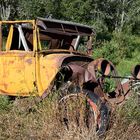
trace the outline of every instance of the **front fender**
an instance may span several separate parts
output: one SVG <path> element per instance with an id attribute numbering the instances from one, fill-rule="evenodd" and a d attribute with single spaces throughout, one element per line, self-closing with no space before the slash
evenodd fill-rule
<path id="1" fill-rule="evenodd" d="M 38 66 L 39 70 L 40 82 L 42 85 L 42 90 L 38 90 L 41 92 L 39 92 L 39 96 L 44 97 L 46 97 L 48 92 L 51 91 L 53 83 L 55 80 L 56 76 L 60 71 L 63 66 L 66 66 L 71 63 L 79 63 L 83 62 L 88 63 L 92 61 L 93 59 L 87 56 L 78 55 L 70 54 L 52 54 L 46 55 L 42 54 L 42 56 L 40 53 L 39 60 L 39 68 Z"/>

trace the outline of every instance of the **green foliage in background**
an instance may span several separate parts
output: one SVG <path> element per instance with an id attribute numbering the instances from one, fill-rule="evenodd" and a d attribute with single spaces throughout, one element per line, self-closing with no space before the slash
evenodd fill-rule
<path id="1" fill-rule="evenodd" d="M 103 57 L 112 61 L 116 65 L 118 66 L 119 70 L 123 72 L 127 71 L 124 67 L 119 65 L 129 65 L 139 63 L 140 43 L 140 7 L 139 9 L 140 1 L 138 0 L 98 0 L 41 0 L 0 0 L 0 16 L 1 20 L 11 20 L 30 19 L 34 19 L 37 17 L 53 18 L 57 19 L 66 20 L 77 22 L 90 25 L 96 30 L 96 43 L 94 40 L 93 44 L 94 48 L 94 52 L 93 56 L 94 58 Z"/>
<path id="2" fill-rule="evenodd" d="M 112 39 L 109 41 L 104 40 L 103 42 L 98 45 L 95 46 L 94 53 L 93 55 L 95 58 L 102 57 L 106 58 L 112 61 L 113 61 L 114 64 L 118 64 L 124 59 L 135 59 L 139 56 L 140 48 L 140 37 L 135 35 L 130 34 L 126 34 L 122 32 L 120 33 L 113 33 L 112 35 Z M 98 44 L 98 39 L 97 42 Z"/>

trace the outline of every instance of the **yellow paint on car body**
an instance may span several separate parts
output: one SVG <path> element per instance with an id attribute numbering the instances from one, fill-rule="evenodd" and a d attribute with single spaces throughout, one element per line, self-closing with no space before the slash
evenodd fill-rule
<path id="1" fill-rule="evenodd" d="M 31 96 L 29 95 L 38 96 L 42 96 L 45 91 L 49 88 L 56 75 L 59 71 L 62 63 L 65 58 L 69 56 L 72 56 L 73 54 L 67 50 L 54 50 L 42 51 L 40 42 L 39 37 L 39 33 L 37 25 L 35 24 L 35 20 L 26 20 L 22 21 L 0 21 L 0 25 L 6 24 L 10 24 L 10 29 L 8 35 L 5 48 L 6 51 L 4 51 L 0 50 L 0 71 L 1 69 L 0 76 L 0 94 L 15 96 Z M 33 49 L 32 51 L 18 50 L 12 50 L 11 47 L 13 36 L 14 29 L 14 25 L 20 24 L 20 25 L 25 23 L 29 23 L 32 25 L 33 35 Z M 3 33 L 0 30 L 1 34 Z M 59 53 L 56 52 L 58 51 Z"/>

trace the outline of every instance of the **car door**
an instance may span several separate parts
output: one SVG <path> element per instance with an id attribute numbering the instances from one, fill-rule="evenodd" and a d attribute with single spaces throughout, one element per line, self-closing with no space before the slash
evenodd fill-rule
<path id="1" fill-rule="evenodd" d="M 28 47 L 32 44 L 29 45 L 28 40 L 25 36 L 25 33 L 27 34 L 27 32 L 24 32 L 21 30 L 19 31 L 17 27 L 14 27 L 14 24 L 11 24 L 9 30 L 6 37 L 4 35 L 2 40 L 5 40 L 3 44 L 3 48 L 0 52 L 0 70 L 1 68 L 0 77 L 0 92 L 3 93 L 10 95 L 16 95 L 28 96 L 33 94 L 36 92 L 35 65 L 35 57 L 33 49 L 29 49 Z M 22 31 L 22 36 L 20 32 L 20 31 Z M 31 40 L 30 43 L 34 41 L 32 40 Z"/>

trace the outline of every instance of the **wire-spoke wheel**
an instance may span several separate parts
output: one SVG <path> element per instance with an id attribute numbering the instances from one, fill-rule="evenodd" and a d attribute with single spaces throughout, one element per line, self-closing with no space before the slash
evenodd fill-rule
<path id="1" fill-rule="evenodd" d="M 93 129 L 95 133 L 99 131 L 101 126 L 101 123 L 105 122 L 104 118 L 101 116 L 103 116 L 107 117 L 102 113 L 104 113 L 103 111 L 98 108 L 97 104 L 99 103 L 99 99 L 96 100 L 96 98 L 92 96 L 90 100 L 90 96 L 91 92 L 92 94 L 94 93 L 87 90 L 82 91 L 80 88 L 72 83 L 66 83 L 62 86 L 61 87 L 59 92 L 61 92 L 60 97 L 58 101 L 59 118 L 61 123 L 62 124 L 68 129 L 73 124 L 74 124 L 78 127 L 76 128 L 85 128 L 89 130 L 89 132 L 93 131 Z M 101 129 L 103 130 L 100 130 L 104 133 L 103 127 Z M 93 97 L 94 99 L 94 100 L 92 99 Z M 101 120 L 102 118 L 103 120 L 103 121 Z M 102 114 L 100 114 L 101 112 Z M 88 94 L 90 95 L 87 95 Z M 101 106 L 102 108 L 102 105 Z"/>
<path id="2" fill-rule="evenodd" d="M 91 129 L 91 127 L 94 126 L 90 124 L 95 124 L 94 115 L 94 113 L 90 107 L 87 101 L 85 96 L 83 94 L 79 93 L 75 93 L 67 95 L 66 95 L 59 100 L 59 106 L 60 116 L 60 120 L 67 128 L 68 129 L 69 129 L 69 125 L 73 123 L 74 125 L 75 123 L 77 127 L 86 127 Z"/>

